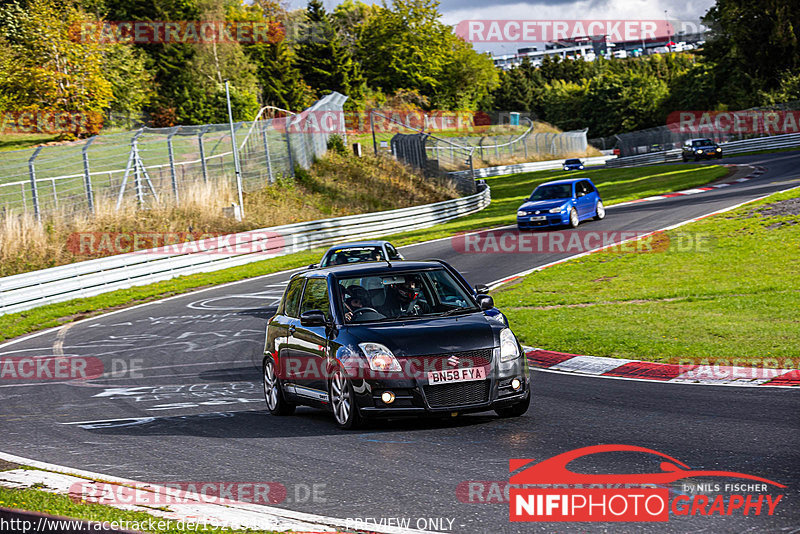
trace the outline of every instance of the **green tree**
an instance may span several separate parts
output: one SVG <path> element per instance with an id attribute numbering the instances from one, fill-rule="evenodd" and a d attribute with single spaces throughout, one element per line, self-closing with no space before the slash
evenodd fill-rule
<path id="1" fill-rule="evenodd" d="M 713 37 L 705 45 L 704 56 L 713 64 L 719 98 L 725 103 L 735 107 L 745 107 L 758 104 L 757 90 L 771 91 L 778 88 L 785 76 L 797 73 L 800 68 L 800 7 L 796 0 L 764 0 L 757 2 L 750 0 L 718 0 L 704 18 L 704 22 L 713 30 Z"/>
<path id="2" fill-rule="evenodd" d="M 337 91 L 343 94 L 348 94 L 351 88 L 350 84 L 354 69 L 353 61 L 347 49 L 340 40 L 331 20 L 320 0 L 309 0 L 306 12 L 305 29 L 302 39 L 296 48 L 297 66 L 303 79 L 315 92 L 318 97 L 333 91 Z"/>

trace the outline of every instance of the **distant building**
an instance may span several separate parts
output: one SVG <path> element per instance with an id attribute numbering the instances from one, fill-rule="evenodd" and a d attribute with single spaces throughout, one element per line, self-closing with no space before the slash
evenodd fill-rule
<path id="1" fill-rule="evenodd" d="M 535 47 L 519 48 L 515 54 L 511 54 L 492 56 L 493 61 L 496 66 L 504 70 L 519 66 L 526 56 L 534 66 L 539 66 L 545 56 L 559 56 L 563 59 L 593 61 L 599 57 L 612 58 L 636 57 L 658 53 L 677 52 L 695 49 L 703 45 L 706 35 L 702 33 L 695 34 L 682 34 L 646 40 L 612 42 L 606 35 L 588 36 L 546 43 L 544 50 L 539 50 Z"/>

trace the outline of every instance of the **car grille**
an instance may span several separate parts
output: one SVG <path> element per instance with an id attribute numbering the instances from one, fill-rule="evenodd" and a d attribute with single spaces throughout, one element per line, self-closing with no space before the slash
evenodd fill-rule
<path id="1" fill-rule="evenodd" d="M 492 348 L 487 348 L 468 351 L 403 358 L 399 358 L 401 361 L 401 366 L 405 369 L 406 367 L 404 362 L 412 361 L 414 369 L 421 372 L 426 372 L 436 370 L 458 369 L 476 367 L 484 367 L 490 365 L 492 360 Z M 455 366 L 449 365 L 448 360 L 454 356 L 459 359 L 459 363 Z"/>
<path id="2" fill-rule="evenodd" d="M 483 380 L 481 381 L 476 381 L 446 384 L 430 386 L 423 386 L 424 391 L 427 401 L 431 408 L 439 408 L 461 406 L 465 406 L 484 403 L 488 402 L 490 385 L 489 380 Z"/>

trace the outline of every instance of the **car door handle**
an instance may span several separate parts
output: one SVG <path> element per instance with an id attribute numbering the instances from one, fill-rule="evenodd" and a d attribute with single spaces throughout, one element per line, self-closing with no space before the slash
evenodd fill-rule
<path id="1" fill-rule="evenodd" d="M 291 335 L 295 333 L 296 329 L 297 328 L 293 325 L 290 325 L 288 329 L 289 334 Z"/>

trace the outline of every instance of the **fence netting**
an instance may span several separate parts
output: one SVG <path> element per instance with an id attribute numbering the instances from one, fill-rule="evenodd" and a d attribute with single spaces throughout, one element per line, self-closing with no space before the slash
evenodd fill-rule
<path id="1" fill-rule="evenodd" d="M 32 214 L 38 218 L 59 217 L 92 212 L 99 202 L 106 201 L 118 206 L 133 202 L 141 206 L 154 202 L 180 205 L 182 193 L 196 183 L 222 184 L 226 182 L 235 188 L 235 170 L 230 123 L 193 126 L 177 126 L 169 128 L 143 128 L 116 134 L 103 134 L 77 142 L 0 153 L 0 215 Z M 239 155 L 243 192 L 252 192 L 293 173 L 295 165 L 307 168 L 326 151 L 329 137 L 336 134 L 345 136 L 344 129 L 319 129 L 306 123 L 316 119 L 315 114 L 326 113 L 341 116 L 346 96 L 333 92 L 300 113 L 270 118 L 264 109 L 255 120 L 233 123 L 233 130 Z"/>

